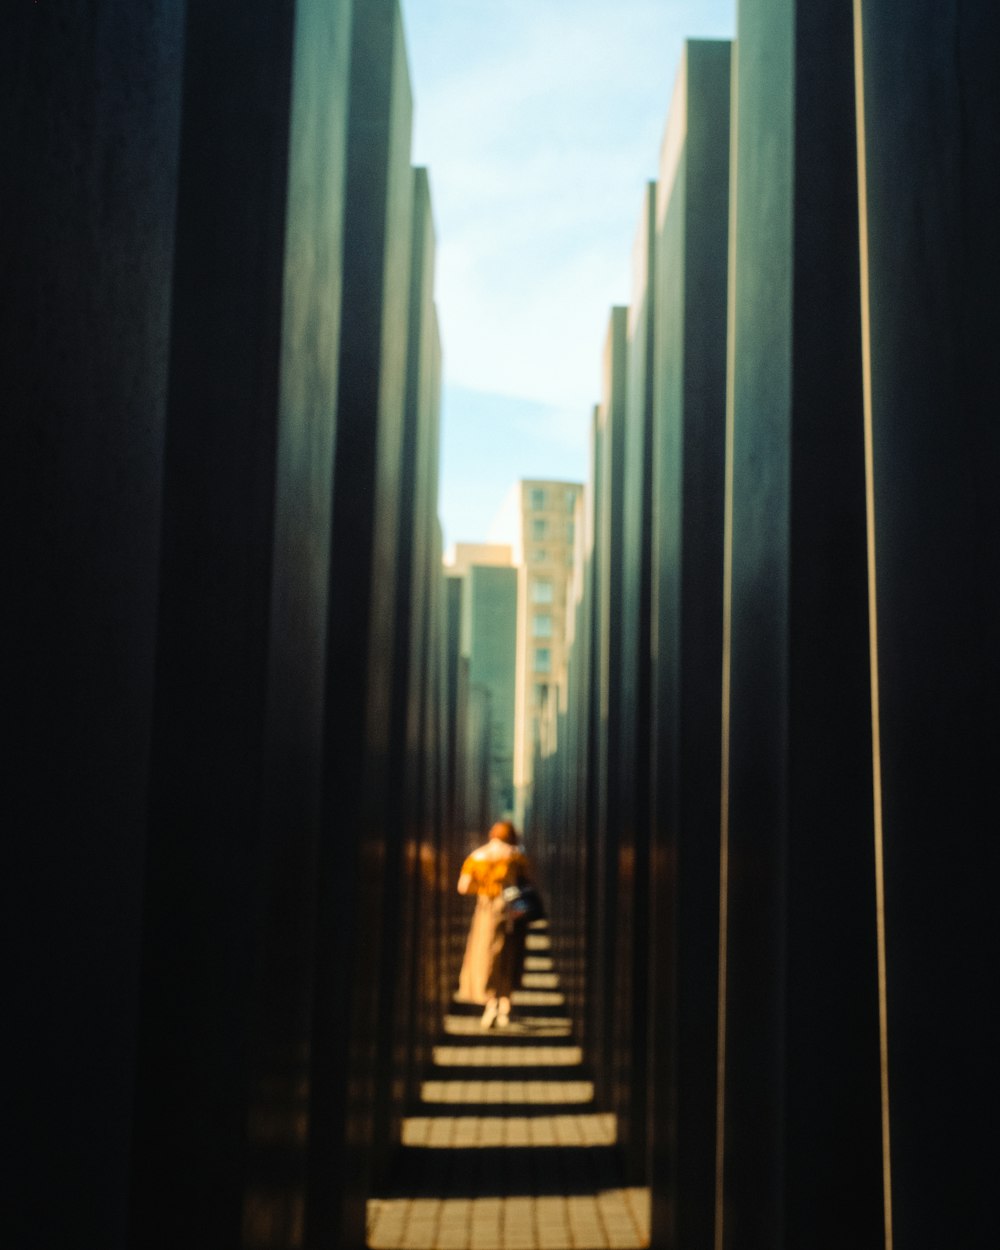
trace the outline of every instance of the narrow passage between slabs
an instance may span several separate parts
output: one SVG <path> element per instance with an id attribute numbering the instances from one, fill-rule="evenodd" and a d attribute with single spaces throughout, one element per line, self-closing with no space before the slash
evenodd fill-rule
<path id="1" fill-rule="evenodd" d="M 457 1002 L 445 1019 L 443 1041 L 435 1048 L 433 1069 L 422 1085 L 420 1113 L 404 1121 L 402 1150 L 390 1190 L 368 1203 L 368 1244 L 371 1250 L 641 1250 L 649 1241 L 649 1190 L 622 1187 L 615 1145 L 615 1116 L 594 1109 L 592 1083 L 585 1078 L 581 1049 L 574 1041 L 551 957 L 545 921 L 530 926 L 522 988 L 513 994 L 511 1024 L 486 1031 L 480 1025 L 481 1008 Z"/>

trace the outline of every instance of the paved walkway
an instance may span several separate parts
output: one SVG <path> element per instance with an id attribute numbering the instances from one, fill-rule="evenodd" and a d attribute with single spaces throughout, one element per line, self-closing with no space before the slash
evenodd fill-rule
<path id="1" fill-rule="evenodd" d="M 434 1070 L 423 1084 L 420 1114 L 404 1121 L 402 1158 L 391 1192 L 368 1203 L 368 1243 L 372 1250 L 638 1250 L 648 1244 L 649 1192 L 621 1187 L 615 1149 L 615 1117 L 594 1111 L 592 1085 L 584 1076 L 580 1048 L 573 1043 L 543 924 L 530 932 L 523 989 L 512 997 L 514 1019 L 506 1029 L 481 1030 L 478 1010 L 456 1003 L 446 1021 L 443 1043 L 434 1049 Z"/>

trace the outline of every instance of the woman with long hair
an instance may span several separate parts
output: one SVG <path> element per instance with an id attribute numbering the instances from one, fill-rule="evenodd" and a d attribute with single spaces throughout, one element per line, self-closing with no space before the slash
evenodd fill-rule
<path id="1" fill-rule="evenodd" d="M 510 821 L 500 820 L 491 827 L 488 841 L 470 854 L 463 865 L 457 888 L 461 895 L 473 894 L 477 896 L 459 981 L 459 999 L 485 1004 L 481 1022 L 482 1028 L 489 1028 L 495 1023 L 501 1028 L 510 1024 L 511 992 L 519 984 L 523 967 L 527 921 L 507 906 L 503 891 L 508 887 L 529 884 L 530 868 L 527 858 L 519 848 L 516 830 Z"/>

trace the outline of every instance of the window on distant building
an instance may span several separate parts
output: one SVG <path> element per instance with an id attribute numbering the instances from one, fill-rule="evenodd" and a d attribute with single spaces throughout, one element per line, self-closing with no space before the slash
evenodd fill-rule
<path id="1" fill-rule="evenodd" d="M 534 563 L 538 563 L 545 562 L 548 558 L 548 552 L 543 548 L 536 548 L 532 550 L 531 557 L 531 561 Z"/>
<path id="2" fill-rule="evenodd" d="M 530 506 L 532 510 L 544 510 L 546 501 L 544 488 L 532 488 L 530 491 Z"/>
<path id="3" fill-rule="evenodd" d="M 534 671 L 537 673 L 550 673 L 552 660 L 550 647 L 539 647 L 535 649 L 534 662 Z"/>
<path id="4" fill-rule="evenodd" d="M 533 636 L 537 638 L 547 638 L 552 636 L 552 617 L 548 614 L 534 614 L 533 619 Z"/>
<path id="5" fill-rule="evenodd" d="M 570 545 L 574 544 L 575 536 L 575 526 L 573 521 L 567 522 L 567 540 Z"/>
<path id="6" fill-rule="evenodd" d="M 532 602 L 538 604 L 545 604 L 552 603 L 554 598 L 553 583 L 547 580 L 535 580 L 531 586 L 530 597 Z"/>
<path id="7" fill-rule="evenodd" d="M 545 683 L 536 683 L 534 689 L 535 694 L 534 701 L 535 710 L 544 708 L 547 702 L 548 692 L 549 686 Z"/>
<path id="8" fill-rule="evenodd" d="M 574 490 L 567 490 L 565 498 L 567 511 L 572 514 L 575 510 L 577 498 L 577 492 Z"/>
<path id="9" fill-rule="evenodd" d="M 546 539 L 546 523 L 544 519 L 534 519 L 532 522 L 532 539 L 537 541 Z"/>

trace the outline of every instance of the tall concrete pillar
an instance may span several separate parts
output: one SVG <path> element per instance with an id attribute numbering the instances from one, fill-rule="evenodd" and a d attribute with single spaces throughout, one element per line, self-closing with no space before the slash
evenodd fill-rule
<path id="1" fill-rule="evenodd" d="M 877 835 L 884 934 L 880 984 L 886 1057 L 883 1113 L 893 1241 L 898 1247 L 987 1246 L 995 1237 L 991 1151 L 976 1144 L 992 1139 L 997 1032 L 989 987 L 996 981 L 996 718 L 1000 689 L 996 649 L 1000 615 L 996 554 L 1000 531 L 1000 422 L 995 330 L 1000 262 L 996 225 L 1000 202 L 997 121 L 1000 111 L 995 63 L 1000 21 L 996 6 L 916 3 L 903 10 L 872 0 L 856 4 L 862 182 L 862 280 L 870 442 L 869 551 L 874 594 L 871 620 L 876 708 Z"/>
<path id="2" fill-rule="evenodd" d="M 412 103 L 398 0 L 371 0 L 355 9 L 352 36 L 343 249 L 343 315 L 340 328 L 336 442 L 334 452 L 325 687 L 325 783 L 319 875 L 320 906 L 311 1046 L 315 1059 L 309 1095 L 311 1117 L 305 1236 L 307 1245 L 358 1245 L 364 1240 L 364 1207 L 374 1150 L 379 989 L 387 848 L 390 741 L 396 621 L 398 534 L 406 396 L 413 186 L 410 153 Z"/>
<path id="3" fill-rule="evenodd" d="M 322 745 L 332 467 L 338 378 L 347 99 L 352 5 L 298 1 L 294 31 L 282 309 L 281 353 L 264 758 L 261 788 L 260 916 L 254 981 L 244 1231 L 245 1244 L 294 1245 L 302 1224 L 308 1132 L 302 1101 L 309 1081 L 318 860 L 324 764 Z"/>
<path id="4" fill-rule="evenodd" d="M 403 1097 L 413 1102 L 439 1036 L 442 1016 L 451 1002 L 451 985 L 446 988 L 442 943 L 445 913 L 454 887 L 450 874 L 443 814 L 443 642 L 444 638 L 442 548 L 437 512 L 440 435 L 441 347 L 437 315 L 431 302 L 424 333 L 429 363 L 423 390 L 424 414 L 418 448 L 418 490 L 415 502 L 415 522 L 419 534 L 412 574 L 415 597 L 420 600 L 418 635 L 413 640 L 421 661 L 411 674 L 413 691 L 408 712 L 409 737 L 408 790 L 414 795 L 406 826 L 405 854 L 412 874 L 414 894 L 413 938 L 405 972 L 414 988 L 410 1006 L 412 1012 L 405 1039 L 407 1048 Z"/>
<path id="5" fill-rule="evenodd" d="M 13 1079 L 5 1099 L 5 1238 L 26 1249 L 62 1245 L 122 1250 L 127 1244 L 129 1150 L 134 1081 L 141 903 L 152 708 L 176 183 L 180 121 L 184 6 L 175 0 L 139 5 L 78 3 L 6 5 L 0 20 L 0 147 L 3 168 L 0 339 L 8 561 L 4 593 L 13 634 L 5 648 L 7 852 L 3 909 L 8 951 L 4 1011 Z"/>
<path id="6" fill-rule="evenodd" d="M 158 634 L 143 921 L 142 993 L 133 1156 L 131 1238 L 145 1246 L 234 1244 L 244 1228 L 245 1135 L 253 1139 L 246 1233 L 252 1244 L 258 1223 L 280 1237 L 301 1222 L 305 1143 L 296 1132 L 309 1015 L 308 930 L 313 911 L 322 707 L 315 688 L 322 672 L 330 470 L 337 378 L 348 5 L 255 3 L 188 9 L 171 321 Z M 287 1086 L 279 1108 L 247 1117 L 251 1086 L 271 1074 L 276 1061 Z M 270 1158 L 287 1151 L 292 1161 L 277 1182 L 259 1153 L 269 1132 Z M 264 1217 L 256 1190 L 261 1185 L 283 1191 Z"/>
<path id="7" fill-rule="evenodd" d="M 730 43 L 693 41 L 685 45 L 663 141 L 657 192 L 656 307 L 654 386 L 652 569 L 653 760 L 651 789 L 650 916 L 650 1152 L 654 1247 L 711 1247 L 714 1231 L 718 998 L 723 553 L 729 176 Z"/>
<path id="8" fill-rule="evenodd" d="M 718 1244 L 735 1248 L 881 1246 L 883 1233 L 867 603 L 852 29 L 850 9 L 831 0 L 744 0 L 739 9 L 733 92 L 726 601 L 724 618 L 722 907 Z"/>
<path id="9" fill-rule="evenodd" d="M 651 694 L 650 690 L 653 397 L 654 336 L 657 317 L 655 277 L 656 217 L 656 183 L 649 183 L 645 189 L 633 254 L 633 291 L 628 320 L 627 390 L 623 459 L 621 681 L 611 697 L 619 698 L 621 711 L 620 810 L 617 832 L 617 909 L 612 930 L 615 943 L 612 1095 L 628 1172 L 634 1183 L 646 1183 L 648 979 L 648 884 Z"/>
<path id="10" fill-rule="evenodd" d="M 595 805 L 593 817 L 586 826 L 586 904 L 585 909 L 588 1022 L 585 1037 L 599 1095 L 607 1100 L 610 1088 L 610 1042 L 608 1024 L 611 1013 L 613 910 L 616 889 L 617 837 L 621 799 L 621 704 L 618 696 L 621 680 L 622 539 L 628 308 L 619 306 L 611 310 L 605 343 L 603 367 L 603 397 L 597 413 L 597 442 L 600 453 L 594 459 L 600 475 L 595 478 L 595 532 L 593 574 L 594 647 L 592 653 L 593 677 L 596 686 L 593 753 L 595 776 Z"/>
<path id="11" fill-rule="evenodd" d="M 413 170 L 412 239 L 408 293 L 408 341 L 404 414 L 399 464 L 394 647 L 388 757 L 383 891 L 389 901 L 384 913 L 379 989 L 380 998 L 374 1134 L 378 1175 L 387 1175 L 392 1143 L 399 1140 L 406 1092 L 411 1084 L 407 1069 L 414 1015 L 419 883 L 419 807 L 423 800 L 420 761 L 427 637 L 428 548 L 432 538 L 427 520 L 430 486 L 436 482 L 436 467 L 430 457 L 437 443 L 436 372 L 436 327 L 433 302 L 434 234 L 427 170 Z"/>
<path id="12" fill-rule="evenodd" d="M 447 990 L 449 997 L 456 990 L 468 925 L 467 911 L 456 904 L 457 895 L 453 895 L 462 863 L 468 851 L 465 811 L 465 781 L 468 734 L 468 699 L 467 678 L 468 662 L 461 653 L 462 578 L 446 574 L 443 595 L 443 662 L 444 711 L 446 746 L 444 754 L 444 816 L 450 872 L 446 875 L 449 904 L 446 915 L 447 925 L 443 941 L 447 974 Z"/>

